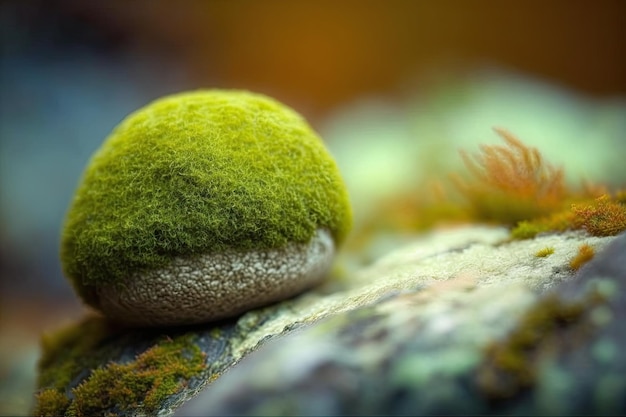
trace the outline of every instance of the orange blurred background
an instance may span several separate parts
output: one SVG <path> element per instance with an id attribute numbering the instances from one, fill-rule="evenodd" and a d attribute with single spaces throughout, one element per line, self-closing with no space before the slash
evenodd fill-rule
<path id="1" fill-rule="evenodd" d="M 126 2 L 68 2 L 67 11 L 97 26 L 116 32 L 129 39 L 129 50 L 151 48 L 163 50 L 187 69 L 192 84 L 240 87 L 261 91 L 298 105 L 303 112 L 317 114 L 360 95 L 373 93 L 400 94 L 407 84 L 424 83 L 438 70 L 462 71 L 480 65 L 507 67 L 585 92 L 601 95 L 626 93 L 626 5 L 624 1 L 553 0 L 549 1 L 531 0 L 496 1 L 490 0 L 447 0 L 433 1 L 399 0 L 326 0 L 304 1 L 275 0 L 185 1 L 135 1 Z"/>

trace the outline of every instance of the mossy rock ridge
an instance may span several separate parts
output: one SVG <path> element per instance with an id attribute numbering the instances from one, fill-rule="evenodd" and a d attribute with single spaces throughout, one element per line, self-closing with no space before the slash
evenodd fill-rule
<path id="1" fill-rule="evenodd" d="M 234 363 L 231 347 L 236 339 L 237 326 L 232 322 L 206 328 L 143 330 L 123 328 L 100 317 L 90 316 L 78 323 L 43 339 L 44 354 L 39 363 L 39 373 L 37 401 L 34 415 L 73 416 L 111 415 L 120 416 L 149 415 L 174 409 L 207 382 L 212 380 Z"/>
<path id="2" fill-rule="evenodd" d="M 270 342 L 244 360 L 210 389 L 203 392 L 180 409 L 176 415 L 532 415 L 623 415 L 626 411 L 626 336 L 623 327 L 626 316 L 626 235 L 622 235 L 594 260 L 581 269 L 577 275 L 546 292 L 538 292 L 521 285 L 485 286 L 472 289 L 460 284 L 455 288 L 449 286 L 426 304 L 420 291 L 394 295 L 373 306 L 338 316 L 279 341 Z"/>

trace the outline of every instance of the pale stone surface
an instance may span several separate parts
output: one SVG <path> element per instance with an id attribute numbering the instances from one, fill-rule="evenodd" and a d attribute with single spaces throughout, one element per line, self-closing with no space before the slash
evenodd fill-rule
<path id="1" fill-rule="evenodd" d="M 370 281 L 376 281 L 385 275 L 384 281 L 401 281 L 408 280 L 414 283 L 430 283 L 455 277 L 462 274 L 473 276 L 479 285 L 487 285 L 496 283 L 520 281 L 533 289 L 542 290 L 548 289 L 571 274 L 568 268 L 569 261 L 575 256 L 580 245 L 587 243 L 599 251 L 614 238 L 593 237 L 579 231 L 540 236 L 534 239 L 508 242 L 508 232 L 505 228 L 468 227 L 434 232 L 417 240 L 413 243 L 392 252 L 361 272 L 360 278 Z M 554 247 L 554 254 L 543 258 L 536 256 L 537 251 L 547 247 Z"/>
<path id="2" fill-rule="evenodd" d="M 446 230 L 439 230 L 418 238 L 411 244 L 393 251 L 373 264 L 361 270 L 345 281 L 345 287 L 338 291 L 328 294 L 315 289 L 282 305 L 269 307 L 272 311 L 271 318 L 259 326 L 255 324 L 258 312 L 251 312 L 243 316 L 241 320 L 250 322 L 247 337 L 238 348 L 238 352 L 247 352 L 266 336 L 281 333 L 284 328 L 296 323 L 309 323 L 331 315 L 370 305 L 385 296 L 395 292 L 417 291 L 433 284 L 454 278 L 465 277 L 473 285 L 484 285 L 520 283 L 537 290 L 546 290 L 574 274 L 569 268 L 569 262 L 576 254 L 580 245 L 587 243 L 599 251 L 611 241 L 613 237 L 597 238 L 578 232 L 542 236 L 535 239 L 509 242 L 507 229 L 500 227 L 470 226 Z M 555 247 L 555 254 L 544 258 L 535 257 L 535 252 L 548 246 Z"/>
<path id="3" fill-rule="evenodd" d="M 97 287 L 100 307 L 107 316 L 127 324 L 149 326 L 183 325 L 207 322 L 234 316 L 248 310 L 290 297 L 320 282 L 326 275 L 331 265 L 335 252 L 333 239 L 328 231 L 319 229 L 308 244 L 289 243 L 285 248 L 244 251 L 230 251 L 187 258 L 178 257 L 165 267 L 135 274 L 122 286 L 113 284 Z"/>

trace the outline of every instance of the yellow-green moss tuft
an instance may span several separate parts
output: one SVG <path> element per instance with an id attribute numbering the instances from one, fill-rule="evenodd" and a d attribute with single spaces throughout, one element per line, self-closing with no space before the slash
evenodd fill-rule
<path id="1" fill-rule="evenodd" d="M 124 364 L 111 363 L 104 367 L 94 370 L 88 379 L 72 390 L 74 399 L 67 412 L 80 417 L 100 414 L 105 410 L 115 407 L 123 411 L 139 408 L 148 413 L 153 413 L 169 395 L 175 394 L 181 387 L 182 381 L 190 378 L 204 369 L 205 356 L 198 347 L 190 343 L 190 336 L 166 340 L 149 349 L 137 357 L 135 361 Z"/>
<path id="2" fill-rule="evenodd" d="M 554 247 L 546 247 L 536 252 L 535 255 L 537 257 L 546 257 L 552 255 L 555 251 Z"/>
<path id="3" fill-rule="evenodd" d="M 511 237 L 514 239 L 529 239 L 534 238 L 537 234 L 549 232 L 562 232 L 574 228 L 573 220 L 574 216 L 571 210 L 564 210 L 552 214 L 548 216 L 542 217 L 536 219 L 521 221 L 511 231 Z"/>
<path id="4" fill-rule="evenodd" d="M 584 244 L 579 247 L 576 256 L 571 259 L 569 264 L 571 269 L 575 271 L 594 258 L 595 253 L 594 249 L 588 244 Z"/>
<path id="5" fill-rule="evenodd" d="M 205 368 L 205 354 L 192 342 L 193 334 L 189 333 L 173 337 L 164 336 L 151 347 L 138 356 L 132 362 L 122 363 L 109 362 L 108 357 L 97 354 L 99 343 L 104 343 L 119 330 L 110 328 L 105 320 L 93 317 L 79 324 L 60 331 L 56 335 L 46 337 L 42 343 L 44 352 L 39 364 L 40 372 L 39 383 L 40 391 L 36 396 L 35 415 L 53 415 L 80 416 L 101 415 L 108 410 L 113 409 L 124 411 L 140 409 L 147 413 L 151 413 L 160 407 L 167 397 L 179 391 L 190 378 L 201 373 Z M 71 384 L 81 373 L 94 369 L 78 386 L 71 389 L 71 399 L 65 395 Z"/>
<path id="6" fill-rule="evenodd" d="M 48 388 L 50 389 L 45 389 L 35 395 L 36 407 L 33 413 L 35 416 L 50 417 L 55 417 L 64 415 L 70 403 L 70 401 L 64 393 L 54 388 Z"/>
<path id="7" fill-rule="evenodd" d="M 50 334 L 43 334 L 41 341 L 42 355 L 38 363 L 39 374 L 38 381 L 38 387 L 52 387 L 60 389 L 64 389 L 81 370 L 92 364 L 96 364 L 99 358 L 93 358 L 89 362 L 85 354 L 95 349 L 101 342 L 115 333 L 115 328 L 108 322 L 99 317 L 88 317 L 78 324 L 74 324 Z"/>
<path id="8" fill-rule="evenodd" d="M 114 282 L 136 270 L 167 265 L 173 257 L 218 252 L 228 249 L 253 249 L 282 247 L 289 242 L 307 243 L 319 228 L 329 229 L 338 244 L 343 241 L 351 225 L 351 212 L 347 192 L 336 165 L 320 139 L 301 116 L 287 107 L 268 97 L 241 91 L 206 90 L 179 94 L 160 99 L 128 116 L 112 133 L 89 163 L 68 213 L 62 235 L 61 256 L 64 270 L 84 299 L 95 303 L 90 287 L 102 281 Z"/>
<path id="9" fill-rule="evenodd" d="M 540 233 L 545 232 L 549 230 L 549 228 L 545 227 L 544 224 L 534 221 L 522 221 L 517 224 L 517 226 L 511 230 L 511 237 L 514 239 L 531 239 Z"/>

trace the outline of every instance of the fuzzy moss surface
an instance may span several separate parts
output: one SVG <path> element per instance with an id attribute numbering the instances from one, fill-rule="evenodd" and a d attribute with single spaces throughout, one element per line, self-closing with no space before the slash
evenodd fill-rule
<path id="1" fill-rule="evenodd" d="M 166 340 L 148 350 L 139 356 L 132 363 L 120 364 L 112 363 L 103 368 L 99 368 L 93 371 L 89 378 L 73 390 L 74 400 L 67 410 L 70 415 L 83 416 L 96 415 L 102 411 L 116 407 L 123 411 L 134 409 L 138 407 L 149 413 L 155 412 L 165 399 L 181 388 L 184 381 L 201 372 L 204 368 L 204 355 L 197 346 L 189 343 L 189 337 L 181 337 L 174 340 Z"/>
<path id="2" fill-rule="evenodd" d="M 39 364 L 39 391 L 36 395 L 36 405 L 33 414 L 43 416 L 61 416 L 76 417 L 102 415 L 123 415 L 140 411 L 151 414 L 164 404 L 168 397 L 182 390 L 191 378 L 199 375 L 207 368 L 206 355 L 194 341 L 194 333 L 189 333 L 153 335 L 143 334 L 145 348 L 131 360 L 120 360 L 124 350 L 131 350 L 132 339 L 128 330 L 117 328 L 101 318 L 93 317 L 43 338 L 42 342 L 43 354 Z"/>
<path id="3" fill-rule="evenodd" d="M 111 134 L 92 158 L 85 171 L 66 218 L 61 238 L 61 255 L 64 271 L 84 298 L 89 293 L 82 288 L 105 282 L 115 282 L 137 270 L 164 266 L 174 257 L 217 252 L 227 249 L 276 248 L 291 242 L 308 242 L 318 228 L 328 228 L 338 244 L 343 241 L 351 225 L 351 210 L 346 189 L 335 162 L 320 139 L 303 118 L 291 109 L 268 97 L 243 91 L 199 90 L 170 96 L 157 100 L 127 117 Z"/>
<path id="4" fill-rule="evenodd" d="M 86 319 L 77 325 L 72 325 L 50 334 L 44 334 L 41 341 L 42 355 L 38 364 L 39 369 L 38 386 L 47 388 L 62 389 L 68 386 L 73 378 L 85 367 L 93 366 L 100 362 L 103 358 L 98 356 L 91 358 L 85 354 L 93 350 L 107 339 L 116 334 L 116 329 L 107 322 L 94 316 Z"/>

